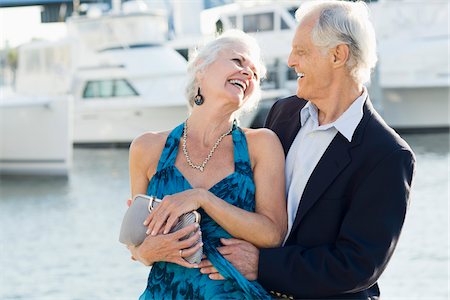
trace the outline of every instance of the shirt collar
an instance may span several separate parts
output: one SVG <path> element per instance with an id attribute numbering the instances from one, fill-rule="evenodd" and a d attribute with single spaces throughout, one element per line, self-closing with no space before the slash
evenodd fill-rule
<path id="1" fill-rule="evenodd" d="M 354 133 L 363 116 L 363 106 L 368 95 L 366 87 L 363 87 L 363 91 L 362 95 L 358 97 L 342 115 L 335 121 L 326 125 L 318 126 L 318 112 L 317 108 L 314 104 L 309 101 L 303 108 L 300 113 L 301 124 L 303 127 L 307 120 L 311 117 L 313 122 L 317 127 L 316 129 L 326 130 L 327 129 L 333 127 L 338 131 L 350 142 L 351 142 Z"/>

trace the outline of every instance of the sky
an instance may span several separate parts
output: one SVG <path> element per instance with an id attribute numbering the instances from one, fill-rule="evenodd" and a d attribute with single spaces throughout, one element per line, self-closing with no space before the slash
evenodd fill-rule
<path id="1" fill-rule="evenodd" d="M 27 42 L 33 37 L 51 40 L 57 39 L 65 35 L 65 27 L 63 23 L 51 23 L 41 24 L 40 19 L 40 6 L 31 6 L 28 7 L 0 8 L 0 48 L 6 48 L 7 43 L 9 47 L 14 47 Z"/>

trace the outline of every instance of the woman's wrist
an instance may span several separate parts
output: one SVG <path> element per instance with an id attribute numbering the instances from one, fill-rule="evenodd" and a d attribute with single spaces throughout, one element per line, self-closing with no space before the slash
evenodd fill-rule
<path id="1" fill-rule="evenodd" d="M 207 203 L 208 203 L 210 195 L 209 191 L 203 188 L 196 188 L 195 191 L 196 192 L 195 196 L 197 200 L 198 207 L 200 207 L 204 208 Z"/>

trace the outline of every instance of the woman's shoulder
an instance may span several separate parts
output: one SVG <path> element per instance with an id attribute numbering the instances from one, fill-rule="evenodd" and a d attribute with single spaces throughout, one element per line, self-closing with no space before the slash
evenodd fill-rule
<path id="1" fill-rule="evenodd" d="M 275 143 L 275 144 L 280 143 L 280 142 L 276 134 L 271 130 L 267 128 L 260 128 L 256 129 L 248 128 L 242 128 L 243 132 L 244 132 L 246 137 L 249 144 L 255 144 L 258 146 L 269 145 Z"/>
<path id="2" fill-rule="evenodd" d="M 152 158 L 152 156 L 156 156 L 161 154 L 162 150 L 163 149 L 167 138 L 171 131 L 165 131 L 163 132 L 146 132 L 135 138 L 132 142 L 130 146 L 130 156 L 145 157 Z"/>
<path id="3" fill-rule="evenodd" d="M 243 128 L 246 137 L 250 155 L 252 159 L 264 158 L 268 156 L 277 156 L 281 155 L 284 156 L 283 147 L 282 149 L 281 143 L 278 137 L 272 130 L 265 128 L 252 129 L 250 128 Z"/>

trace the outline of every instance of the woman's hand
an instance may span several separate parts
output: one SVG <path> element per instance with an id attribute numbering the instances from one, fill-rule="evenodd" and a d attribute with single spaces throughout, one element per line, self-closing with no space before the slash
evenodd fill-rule
<path id="1" fill-rule="evenodd" d="M 207 196 L 207 192 L 202 189 L 192 189 L 164 197 L 162 202 L 157 206 L 147 218 L 144 223 L 144 225 L 148 226 L 147 235 L 156 236 L 163 227 L 163 234 L 167 234 L 177 222 L 179 217 L 184 214 L 197 209 L 202 206 L 202 202 Z"/>
<path id="2" fill-rule="evenodd" d="M 173 233 L 164 235 L 148 236 L 140 246 L 136 247 L 132 246 L 128 246 L 133 260 L 137 260 L 147 266 L 149 266 L 158 261 L 164 261 L 174 263 L 189 268 L 198 268 L 198 264 L 190 264 L 183 258 L 194 254 L 197 250 L 203 246 L 202 242 L 195 244 L 201 235 L 201 231 L 199 229 L 199 225 L 195 223 L 188 226 Z M 185 240 L 179 240 L 191 233 L 192 232 L 196 232 L 191 237 Z"/>

